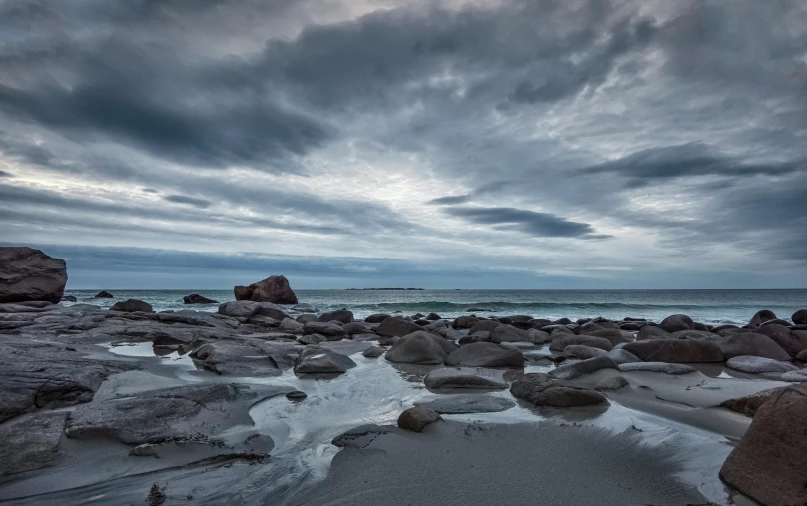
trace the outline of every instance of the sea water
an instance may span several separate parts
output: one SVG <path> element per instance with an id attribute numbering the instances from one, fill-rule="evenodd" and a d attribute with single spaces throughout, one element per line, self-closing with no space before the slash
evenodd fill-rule
<path id="1" fill-rule="evenodd" d="M 588 290 L 501 290 L 430 289 L 426 290 L 296 290 L 299 302 L 313 305 L 319 312 L 348 308 L 359 319 L 374 313 L 384 313 L 406 315 L 436 313 L 445 318 L 452 318 L 472 312 L 480 316 L 500 316 L 524 314 L 539 318 L 555 319 L 565 317 L 573 319 L 600 316 L 612 319 L 632 317 L 658 321 L 672 314 L 683 313 L 698 321 L 713 324 L 723 323 L 746 324 L 759 309 L 770 309 L 781 318 L 788 319 L 796 310 L 807 308 L 807 290 Z M 156 311 L 189 309 L 216 312 L 219 304 L 185 305 L 182 300 L 185 295 L 196 293 L 221 302 L 234 300 L 233 290 L 110 290 L 116 299 L 94 298 L 98 290 L 68 290 L 64 294 L 76 296 L 79 303 L 95 304 L 108 309 L 117 300 L 132 298 L 148 301 Z"/>

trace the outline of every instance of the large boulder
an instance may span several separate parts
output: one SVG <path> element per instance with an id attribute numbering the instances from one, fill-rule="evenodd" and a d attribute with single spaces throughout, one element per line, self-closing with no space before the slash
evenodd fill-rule
<path id="1" fill-rule="evenodd" d="M 505 348 L 497 344 L 489 342 L 475 342 L 470 344 L 463 346 L 449 354 L 444 362 L 448 365 L 456 366 L 489 367 L 493 368 L 500 367 L 524 368 L 524 358 L 522 354 L 518 349 L 512 348 Z"/>
<path id="2" fill-rule="evenodd" d="M 284 276 L 281 275 L 277 276 L 271 276 L 261 281 L 245 286 L 235 286 L 234 291 L 236 301 L 247 300 L 259 302 L 270 302 L 276 304 L 298 304 L 297 296 L 291 288 L 288 279 Z"/>
<path id="3" fill-rule="evenodd" d="M 453 368 L 446 367 L 432 370 L 424 378 L 424 382 L 425 386 L 431 389 L 460 389 L 464 388 L 477 389 L 504 389 L 508 387 L 501 371 L 479 368 L 467 368 L 463 367 Z"/>
<path id="4" fill-rule="evenodd" d="M 199 294 L 194 293 L 183 297 L 184 304 L 211 304 L 218 303 L 218 301 L 208 298 Z"/>
<path id="5" fill-rule="evenodd" d="M 58 448 L 68 412 L 44 412 L 25 417 L 20 417 L 8 423 L 0 425 L 0 477 L 12 474 L 38 469 L 58 463 L 64 453 Z"/>
<path id="6" fill-rule="evenodd" d="M 706 341 L 671 339 L 649 339 L 626 344 L 621 348 L 645 361 L 680 363 L 716 362 L 722 362 L 724 358 L 720 348 L 717 344 Z"/>
<path id="7" fill-rule="evenodd" d="M 772 359 L 755 356 L 739 356 L 728 359 L 726 363 L 727 367 L 744 372 L 757 374 L 766 373 L 784 373 L 798 369 L 791 364 Z"/>
<path id="8" fill-rule="evenodd" d="M 755 356 L 768 358 L 781 361 L 786 361 L 790 360 L 790 355 L 779 345 L 766 335 L 754 332 L 742 332 L 725 337 L 717 343 L 722 351 L 726 360 L 738 356 Z"/>
<path id="9" fill-rule="evenodd" d="M 355 362 L 347 356 L 341 354 L 315 345 L 308 345 L 300 353 L 295 363 L 294 372 L 298 374 L 341 373 L 345 372 L 349 369 L 356 366 Z"/>
<path id="10" fill-rule="evenodd" d="M 771 320 L 777 319 L 776 314 L 769 310 L 760 310 L 753 316 L 748 325 L 748 328 L 752 329 L 756 329 L 765 322 Z"/>
<path id="11" fill-rule="evenodd" d="M 402 337 L 424 329 L 421 326 L 401 318 L 386 318 L 380 323 L 376 329 L 378 335 L 390 337 Z"/>
<path id="12" fill-rule="evenodd" d="M 510 325 L 499 324 L 490 330 L 489 339 L 492 343 L 513 342 L 535 342 L 536 340 L 534 333 L 519 329 Z M 545 334 L 542 331 L 541 334 Z"/>
<path id="13" fill-rule="evenodd" d="M 614 346 L 621 343 L 626 343 L 634 341 L 634 337 L 632 333 L 626 330 L 614 329 L 602 329 L 598 330 L 592 331 L 584 333 L 588 336 L 599 337 L 606 339 Z"/>
<path id="14" fill-rule="evenodd" d="M 497 412 L 509 409 L 517 405 L 512 400 L 505 398 L 482 394 L 475 393 L 471 394 L 463 394 L 443 395 L 437 396 L 430 400 L 418 401 L 414 403 L 417 406 L 424 406 L 442 414 L 454 414 L 477 413 Z"/>
<path id="15" fill-rule="evenodd" d="M 807 424 L 807 385 L 791 385 L 775 392 L 760 406 L 743 437 L 727 458 L 720 471 L 720 477 L 731 486 L 760 503 L 768 506 L 807 505 L 807 488 L 805 484 L 805 471 L 807 467 L 807 438 L 803 432 Z"/>
<path id="16" fill-rule="evenodd" d="M 31 301 L 47 301 L 55 304 L 61 301 L 68 277 L 64 260 L 52 258 L 40 251 L 25 247 L 0 247 L 0 303 Z"/>
<path id="17" fill-rule="evenodd" d="M 275 304 L 267 302 L 257 302 L 245 300 L 224 303 L 219 306 L 218 313 L 228 316 L 242 318 L 249 318 L 260 315 L 267 316 L 276 320 L 281 321 L 290 315 L 281 307 Z"/>
<path id="18" fill-rule="evenodd" d="M 151 304 L 137 299 L 130 299 L 123 301 L 118 301 L 109 309 L 113 311 L 130 312 L 145 312 L 149 313 L 154 312 Z"/>
<path id="19" fill-rule="evenodd" d="M 398 363 L 421 364 L 443 364 L 450 353 L 457 349 L 456 345 L 439 336 L 422 330 L 402 337 L 392 346 L 385 356 L 386 360 Z"/>
<path id="20" fill-rule="evenodd" d="M 303 332 L 305 335 L 316 334 L 323 335 L 330 341 L 337 341 L 347 337 L 347 333 L 343 327 L 337 324 L 328 322 L 309 322 L 303 326 Z"/>
<path id="21" fill-rule="evenodd" d="M 756 331 L 769 337 L 786 351 L 792 355 L 796 355 L 807 348 L 807 332 L 801 331 L 792 331 L 786 326 L 776 323 L 761 325 Z"/>
<path id="22" fill-rule="evenodd" d="M 583 360 L 563 364 L 550 372 L 549 375 L 556 378 L 564 380 L 572 380 L 592 373 L 602 369 L 611 369 L 618 370 L 618 364 L 606 356 L 600 356 Z"/>
<path id="23" fill-rule="evenodd" d="M 338 321 L 345 324 L 350 323 L 354 321 L 353 313 L 349 310 L 343 309 L 324 313 L 318 317 L 318 321 L 323 322 Z"/>
<path id="24" fill-rule="evenodd" d="M 550 343 L 550 350 L 557 351 L 563 351 L 567 346 L 574 345 L 582 345 L 602 349 L 609 352 L 613 347 L 610 341 L 604 338 L 591 336 L 560 333 Z"/>
<path id="25" fill-rule="evenodd" d="M 593 390 L 565 381 L 556 379 L 541 373 L 529 373 L 522 376 L 511 385 L 510 391 L 514 396 L 525 400 L 537 406 L 568 407 L 607 403 L 606 397 L 602 394 Z"/>
<path id="26" fill-rule="evenodd" d="M 365 322 L 370 323 L 380 323 L 384 320 L 391 317 L 389 314 L 381 313 L 377 314 L 373 314 L 368 316 L 364 319 Z"/>
<path id="27" fill-rule="evenodd" d="M 794 312 L 791 318 L 794 324 L 801 325 L 807 324 L 807 309 L 801 309 Z"/>
<path id="28" fill-rule="evenodd" d="M 674 332 L 680 330 L 687 330 L 695 328 L 695 323 L 689 316 L 681 314 L 676 314 L 666 317 L 659 325 L 659 327 L 668 332 Z"/>
<path id="29" fill-rule="evenodd" d="M 476 324 L 480 320 L 475 316 L 461 316 L 455 319 L 452 323 L 452 327 L 456 329 L 466 329 L 470 328 Z"/>
<path id="30" fill-rule="evenodd" d="M 433 423 L 441 419 L 440 415 L 435 411 L 428 407 L 420 405 L 408 409 L 402 412 L 397 421 L 399 427 L 416 432 L 421 432 L 428 424 Z"/>
<path id="31" fill-rule="evenodd" d="M 658 326 L 652 325 L 646 325 L 641 328 L 637 334 L 636 338 L 637 340 L 658 339 L 667 339 L 671 338 L 671 334 L 662 328 Z"/>

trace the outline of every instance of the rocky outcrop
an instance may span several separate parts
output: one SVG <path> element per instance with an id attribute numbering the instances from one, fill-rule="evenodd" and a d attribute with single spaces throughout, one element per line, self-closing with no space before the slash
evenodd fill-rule
<path id="1" fill-rule="evenodd" d="M 731 486 L 760 503 L 769 506 L 779 506 L 807 504 L 807 489 L 805 485 L 805 470 L 807 466 L 807 442 L 802 429 L 807 426 L 807 385 L 787 386 L 774 393 L 760 406 L 744 436 L 727 458 L 720 471 L 720 477 Z"/>
<path id="2" fill-rule="evenodd" d="M 545 374 L 537 373 L 530 373 L 522 376 L 511 385 L 510 391 L 515 397 L 523 399 L 537 406 L 570 407 L 607 403 L 606 397 L 598 392 L 566 381 L 555 379 Z"/>
<path id="3" fill-rule="evenodd" d="M 199 294 L 194 293 L 183 297 L 184 304 L 210 304 L 219 303 L 218 301 L 208 298 Z"/>
<path id="4" fill-rule="evenodd" d="M 612 376 L 599 381 L 595 387 L 596 390 L 617 390 L 629 385 L 629 381 L 622 376 Z"/>
<path id="5" fill-rule="evenodd" d="M 110 309 L 111 311 L 134 312 L 145 312 L 150 313 L 154 312 L 153 307 L 149 303 L 136 299 L 128 299 L 124 301 L 117 301 Z"/>
<path id="6" fill-rule="evenodd" d="M 684 330 L 695 329 L 695 323 L 689 316 L 681 314 L 677 314 L 666 317 L 658 326 L 667 332 L 674 332 L 680 330 Z"/>
<path id="7" fill-rule="evenodd" d="M 484 367 L 497 368 L 499 367 L 510 368 L 524 368 L 524 358 L 522 354 L 518 349 L 510 348 L 505 348 L 497 344 L 489 342 L 475 342 L 461 347 L 447 356 L 444 362 L 448 365 L 457 366 Z"/>
<path id="8" fill-rule="evenodd" d="M 368 323 L 380 323 L 386 319 L 392 317 L 388 314 L 380 313 L 378 314 L 373 314 L 366 317 L 364 321 Z"/>
<path id="9" fill-rule="evenodd" d="M 626 344 L 621 348 L 645 361 L 681 363 L 718 362 L 723 362 L 723 354 L 720 347 L 715 343 L 693 340 L 667 339 L 649 339 Z"/>
<path id="10" fill-rule="evenodd" d="M 292 366 L 289 356 L 298 352 L 299 346 L 284 342 L 269 342 L 256 339 L 243 338 L 237 341 L 217 341 L 204 344 L 193 350 L 190 355 L 198 367 L 221 375 L 240 376 L 272 376 L 281 374 L 283 370 Z"/>
<path id="11" fill-rule="evenodd" d="M 341 373 L 345 372 L 349 369 L 356 366 L 355 362 L 347 356 L 341 354 L 325 348 L 313 345 L 308 345 L 300 353 L 295 363 L 294 372 L 298 374 Z"/>
<path id="12" fill-rule="evenodd" d="M 251 318 L 255 316 L 267 316 L 280 322 L 289 316 L 285 309 L 273 303 L 249 301 L 235 301 L 224 303 L 219 306 L 218 313 L 228 316 L 239 318 Z"/>
<path id="13" fill-rule="evenodd" d="M 441 419 L 440 415 L 436 411 L 424 406 L 415 406 L 402 412 L 397 421 L 399 427 L 416 432 L 421 432 L 428 424 L 433 423 Z"/>
<path id="14" fill-rule="evenodd" d="M 761 391 L 744 397 L 728 399 L 718 404 L 718 407 L 723 407 L 752 418 L 761 405 L 772 395 L 781 391 L 783 387 Z"/>
<path id="15" fill-rule="evenodd" d="M 563 349 L 563 354 L 583 360 L 606 355 L 608 352 L 599 348 L 597 348 L 581 345 L 570 345 Z"/>
<path id="16" fill-rule="evenodd" d="M 785 361 L 790 360 L 790 355 L 780 346 L 770 338 L 763 334 L 752 332 L 743 332 L 730 335 L 722 339 L 718 344 L 726 359 L 741 356 L 755 356 L 768 358 L 781 361 Z"/>
<path id="17" fill-rule="evenodd" d="M 367 358 L 375 358 L 379 357 L 384 354 L 384 350 L 377 346 L 371 346 L 363 351 L 362 355 Z"/>
<path id="18" fill-rule="evenodd" d="M 347 337 L 347 333 L 342 326 L 334 323 L 326 322 L 311 322 L 304 325 L 303 330 L 304 334 L 308 335 L 311 334 L 317 334 L 325 336 L 330 341 L 337 341 Z"/>
<path id="19" fill-rule="evenodd" d="M 55 304 L 61 301 L 66 283 L 68 278 L 65 261 L 52 258 L 40 251 L 25 247 L 0 247 L 0 303 L 32 301 L 47 301 Z"/>
<path id="20" fill-rule="evenodd" d="M 260 302 L 268 302 L 276 304 L 298 304 L 297 296 L 291 288 L 288 279 L 284 276 L 280 275 L 278 276 L 271 276 L 261 281 L 252 284 L 248 286 L 235 286 L 234 291 L 236 301 L 245 300 Z"/>
<path id="21" fill-rule="evenodd" d="M 443 364 L 450 353 L 457 349 L 456 345 L 439 336 L 430 333 L 425 331 L 418 331 L 400 338 L 390 349 L 385 355 L 385 359 L 391 362 L 415 364 Z"/>

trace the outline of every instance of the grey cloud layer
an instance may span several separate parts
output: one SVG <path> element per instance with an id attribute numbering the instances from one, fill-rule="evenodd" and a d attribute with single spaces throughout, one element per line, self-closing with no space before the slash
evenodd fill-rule
<path id="1" fill-rule="evenodd" d="M 58 212 L 90 213 L 100 227 L 128 219 L 153 219 L 156 237 L 181 227 L 191 243 L 195 234 L 186 224 L 210 221 L 219 239 L 249 236 L 251 228 L 310 234 L 344 250 L 360 246 L 365 257 L 383 245 L 406 254 L 420 254 L 422 241 L 474 242 L 480 258 L 495 255 L 502 242 L 529 249 L 547 238 L 553 246 L 538 251 L 550 263 L 571 269 L 613 263 L 632 267 L 655 255 L 660 272 L 685 255 L 744 273 L 749 269 L 781 273 L 807 262 L 807 6 L 802 2 L 589 0 L 493 2 L 457 6 L 457 2 L 343 2 L 223 0 L 151 2 L 14 0 L 0 4 L 0 224 L 17 231 L 23 223 L 57 227 L 77 219 Z M 343 177 L 339 166 L 363 163 L 380 173 L 390 158 L 414 176 L 392 190 L 372 182 L 398 179 L 397 168 L 360 180 Z M 37 186 L 35 177 L 95 182 L 97 189 L 80 198 Z M 432 181 L 428 192 L 412 187 L 406 209 L 383 192 L 406 192 L 412 181 Z M 250 174 L 295 176 L 296 182 L 251 183 Z M 103 196 L 108 186 L 125 187 L 129 202 Z M 637 236 L 655 250 L 631 260 Z M 328 189 L 309 187 L 301 180 L 329 175 Z M 361 198 L 338 191 L 357 187 L 364 191 Z M 129 242 L 124 231 L 109 244 Z M 523 266 L 537 262 L 520 253 Z M 198 235 L 197 248 L 212 240 Z"/>

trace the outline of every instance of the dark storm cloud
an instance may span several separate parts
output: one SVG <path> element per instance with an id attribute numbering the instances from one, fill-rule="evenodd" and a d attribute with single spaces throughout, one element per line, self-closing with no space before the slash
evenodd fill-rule
<path id="1" fill-rule="evenodd" d="M 731 177 L 763 175 L 773 176 L 787 174 L 807 168 L 807 162 L 751 163 L 723 155 L 702 143 L 689 143 L 682 145 L 653 148 L 634 153 L 620 159 L 580 170 L 586 174 L 610 172 L 631 178 L 631 186 L 647 184 L 652 180 L 670 179 L 679 177 L 713 175 Z"/>
<path id="2" fill-rule="evenodd" d="M 442 210 L 447 214 L 465 219 L 473 224 L 482 225 L 494 225 L 494 228 L 516 230 L 537 237 L 560 237 L 590 239 L 603 239 L 607 236 L 599 235 L 594 235 L 594 229 L 588 224 L 569 221 L 563 218 L 547 213 L 542 213 L 512 208 L 491 208 L 455 207 Z"/>
<path id="3" fill-rule="evenodd" d="M 162 197 L 164 200 L 175 203 L 190 205 L 201 209 L 205 209 L 209 207 L 212 203 L 207 200 L 181 195 L 170 195 Z"/>
<path id="4" fill-rule="evenodd" d="M 435 205 L 453 205 L 467 203 L 477 197 L 483 196 L 495 193 L 504 189 L 512 183 L 509 181 L 494 181 L 477 188 L 473 191 L 465 195 L 449 196 L 433 199 L 427 202 L 428 204 Z"/>
<path id="5" fill-rule="evenodd" d="M 9 178 L 13 177 L 13 175 L 7 172 L 0 170 L 0 178 Z"/>

